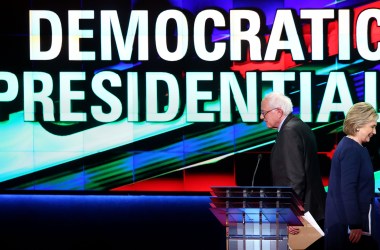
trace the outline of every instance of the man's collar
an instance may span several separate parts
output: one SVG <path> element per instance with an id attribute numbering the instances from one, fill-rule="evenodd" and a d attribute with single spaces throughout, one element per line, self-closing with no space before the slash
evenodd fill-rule
<path id="1" fill-rule="evenodd" d="M 290 114 L 286 116 L 285 116 L 280 123 L 279 127 L 278 128 L 278 132 L 279 132 L 283 124 L 286 119 Z"/>

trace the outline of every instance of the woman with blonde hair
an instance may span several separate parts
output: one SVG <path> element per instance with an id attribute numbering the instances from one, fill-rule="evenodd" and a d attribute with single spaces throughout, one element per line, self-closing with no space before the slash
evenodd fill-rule
<path id="1" fill-rule="evenodd" d="M 369 142 L 372 136 L 376 134 L 376 127 L 379 116 L 371 104 L 364 102 L 360 102 L 353 105 L 348 112 L 343 124 L 343 131 L 346 135 L 339 143 L 335 151 L 332 159 L 327 196 L 325 214 L 325 250 L 350 249 L 377 249 L 377 243 L 371 235 L 371 214 L 375 191 L 374 172 L 369 152 L 363 144 Z"/>

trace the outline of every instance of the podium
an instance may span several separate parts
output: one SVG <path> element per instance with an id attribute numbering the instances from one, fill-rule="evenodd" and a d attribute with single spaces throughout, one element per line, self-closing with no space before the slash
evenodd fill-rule
<path id="1" fill-rule="evenodd" d="M 230 187 L 211 187 L 211 210 L 214 215 L 226 229 L 226 250 L 267 249 L 285 250 L 288 249 L 288 226 L 301 226 L 303 225 L 299 218 L 305 213 L 302 202 L 291 187 L 270 186 L 232 186 Z"/>

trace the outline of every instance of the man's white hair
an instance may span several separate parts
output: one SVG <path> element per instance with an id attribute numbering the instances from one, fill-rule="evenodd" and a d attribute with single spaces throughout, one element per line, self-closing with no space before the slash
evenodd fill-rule
<path id="1" fill-rule="evenodd" d="M 264 100 L 267 100 L 268 104 L 269 104 L 270 108 L 279 108 L 283 111 L 284 115 L 287 115 L 293 112 L 293 105 L 291 100 L 287 95 L 286 97 L 283 93 L 277 92 L 272 92 L 265 96 Z"/>

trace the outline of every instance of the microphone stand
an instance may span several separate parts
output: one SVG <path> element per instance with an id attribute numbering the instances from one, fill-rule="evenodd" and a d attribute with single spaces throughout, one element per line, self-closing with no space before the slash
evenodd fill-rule
<path id="1" fill-rule="evenodd" d="M 257 164 L 256 165 L 252 179 L 252 185 L 250 186 L 254 186 L 254 181 L 257 170 L 260 162 L 262 158 L 262 154 L 259 154 L 258 157 Z"/>

